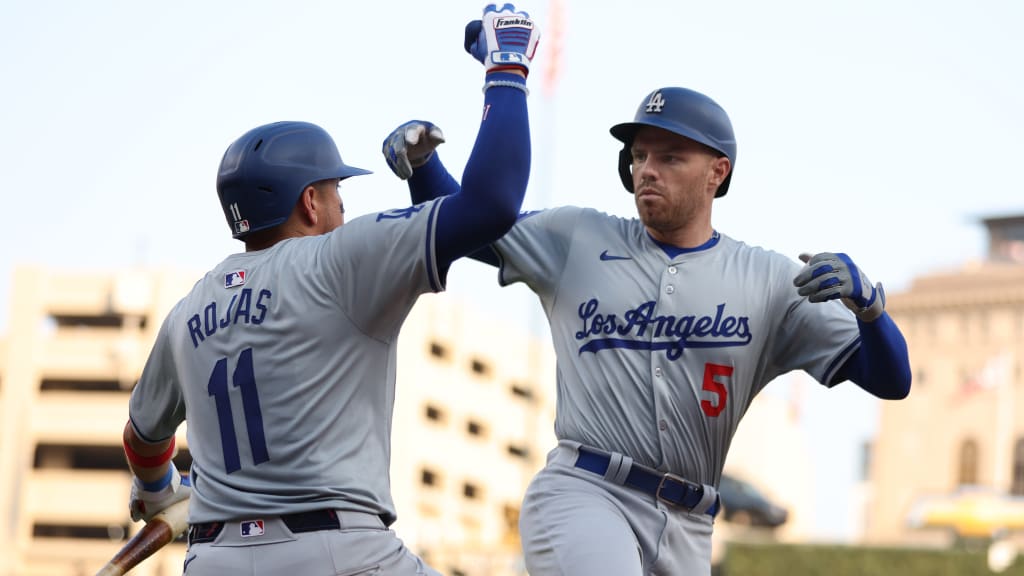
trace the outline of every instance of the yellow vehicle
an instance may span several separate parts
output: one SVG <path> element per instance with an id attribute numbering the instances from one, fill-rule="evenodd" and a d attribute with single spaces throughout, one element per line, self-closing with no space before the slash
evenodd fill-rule
<path id="1" fill-rule="evenodd" d="M 924 497 L 918 500 L 913 507 L 908 517 L 908 524 L 914 528 L 943 528 L 953 530 L 961 539 L 995 539 L 1011 531 L 1024 529 L 1024 497 L 1005 494 L 990 488 L 978 486 L 962 486 L 952 494 Z"/>

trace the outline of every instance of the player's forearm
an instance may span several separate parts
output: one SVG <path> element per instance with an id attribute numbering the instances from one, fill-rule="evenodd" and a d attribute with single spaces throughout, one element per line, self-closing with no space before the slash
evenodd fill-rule
<path id="1" fill-rule="evenodd" d="M 861 347 L 846 365 L 848 378 L 870 393 L 884 399 L 903 399 L 910 393 L 912 375 L 905 339 L 896 325 L 887 313 L 883 313 L 879 318 L 872 322 L 858 321 L 861 338 Z"/>
<path id="2" fill-rule="evenodd" d="M 127 461 L 132 473 L 144 483 L 157 483 L 165 479 L 169 469 L 169 464 L 174 448 L 174 438 L 152 443 L 147 442 L 138 437 L 130 421 L 125 426 L 123 434 L 123 443 Z"/>
<path id="3" fill-rule="evenodd" d="M 439 208 L 437 231 L 437 251 L 441 266 L 445 267 L 455 259 L 478 251 L 504 235 L 515 223 L 524 197 L 530 169 L 530 143 L 525 91 L 516 88 L 498 86 L 487 89 L 485 100 L 485 113 L 475 145 L 462 179 L 461 190 L 449 196 Z M 436 163 L 428 172 L 439 178 Z M 488 79 L 494 76 L 509 77 L 514 75 L 491 74 Z"/>
<path id="4" fill-rule="evenodd" d="M 462 177 L 461 184 L 464 201 L 477 217 L 488 217 L 487 211 L 493 211 L 487 226 L 503 227 L 491 240 L 498 238 L 512 226 L 518 216 L 528 182 L 531 162 L 531 146 L 524 77 L 511 73 L 492 73 L 487 76 L 487 84 L 498 82 L 520 85 L 523 89 L 500 85 L 486 88 L 484 111 L 476 141 Z"/>
<path id="5" fill-rule="evenodd" d="M 412 203 L 417 204 L 459 192 L 460 186 L 453 176 L 449 173 L 441 161 L 436 150 L 425 164 L 415 169 L 408 182 Z"/>

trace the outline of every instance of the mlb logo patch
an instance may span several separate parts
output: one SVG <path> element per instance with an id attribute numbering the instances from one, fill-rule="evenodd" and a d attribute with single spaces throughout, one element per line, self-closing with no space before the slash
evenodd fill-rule
<path id="1" fill-rule="evenodd" d="M 240 521 L 240 534 L 242 538 L 261 536 L 265 534 L 264 524 L 264 520 L 260 519 L 258 520 Z"/>
<path id="2" fill-rule="evenodd" d="M 231 288 L 244 285 L 246 280 L 246 270 L 237 270 L 228 273 L 225 275 L 224 286 L 226 288 Z"/>
<path id="3" fill-rule="evenodd" d="M 241 234 L 249 231 L 250 226 L 247 220 L 234 221 L 235 234 Z"/>

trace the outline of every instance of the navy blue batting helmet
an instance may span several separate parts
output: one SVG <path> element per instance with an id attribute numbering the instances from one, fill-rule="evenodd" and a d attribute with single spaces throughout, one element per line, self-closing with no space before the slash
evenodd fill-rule
<path id="1" fill-rule="evenodd" d="M 632 157 L 630 149 L 636 132 L 644 126 L 657 127 L 685 137 L 707 146 L 727 157 L 734 168 L 736 160 L 736 141 L 730 119 L 722 107 L 705 95 L 689 89 L 677 87 L 668 87 L 655 90 L 647 96 L 638 108 L 633 122 L 617 124 L 610 129 L 612 135 L 625 144 L 619 156 L 619 174 L 625 188 L 630 192 L 634 192 L 631 171 Z M 731 170 L 716 192 L 716 197 L 725 196 L 733 174 Z"/>
<path id="2" fill-rule="evenodd" d="M 233 142 L 225 152 L 218 171 L 217 190 L 220 201 L 234 238 L 243 239 L 249 233 L 279 225 L 287 220 L 303 190 L 314 182 L 335 178 L 343 179 L 372 172 L 344 164 L 332 137 L 322 128 L 312 123 L 287 121 L 268 124 L 252 129 Z"/>

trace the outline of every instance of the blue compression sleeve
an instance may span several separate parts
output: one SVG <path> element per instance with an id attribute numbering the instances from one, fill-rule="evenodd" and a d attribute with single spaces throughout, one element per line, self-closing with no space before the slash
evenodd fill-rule
<path id="1" fill-rule="evenodd" d="M 415 169 L 412 176 L 408 181 L 412 204 L 419 204 L 443 196 L 454 194 L 460 190 L 459 184 L 446 169 L 440 159 L 436 149 L 426 164 Z"/>
<path id="2" fill-rule="evenodd" d="M 837 375 L 836 381 L 849 379 L 868 392 L 880 398 L 898 400 L 906 397 L 910 391 L 912 375 L 905 338 L 887 312 L 873 322 L 867 323 L 857 320 L 861 336 L 861 346 L 847 361 Z"/>
<path id="3" fill-rule="evenodd" d="M 417 204 L 443 196 L 454 194 L 460 190 L 459 184 L 450 174 L 443 165 L 436 151 L 426 164 L 414 170 L 412 177 L 408 181 L 412 202 Z M 471 258 L 496 267 L 500 266 L 499 258 L 493 249 L 488 245 L 467 255 Z M 441 245 L 438 250 L 442 276 L 446 274 L 448 265 L 454 260 L 446 251 L 442 253 L 445 243 L 438 241 Z"/>
<path id="4" fill-rule="evenodd" d="M 522 203 L 529 177 L 531 154 L 529 127 L 525 91 L 513 87 L 497 86 L 486 89 L 483 117 L 475 145 L 465 169 L 460 187 L 446 171 L 438 158 L 434 158 L 415 172 L 409 183 L 414 202 L 447 195 L 439 209 L 436 239 L 436 250 L 439 270 L 443 276 L 455 259 L 480 251 L 503 235 L 514 225 Z M 505 80 L 524 84 L 524 79 L 514 74 L 491 73 L 487 80 Z"/>

